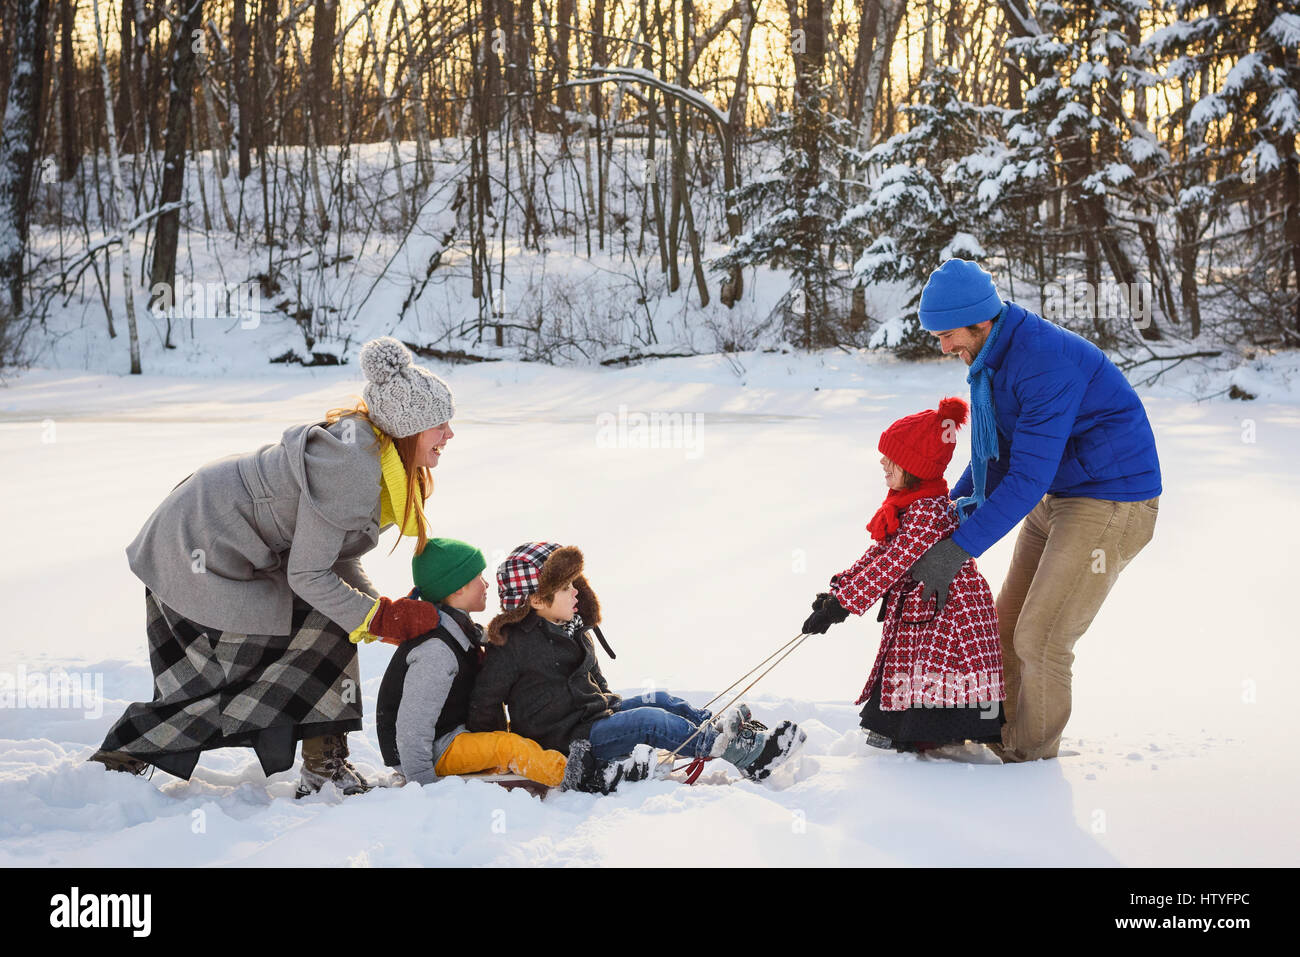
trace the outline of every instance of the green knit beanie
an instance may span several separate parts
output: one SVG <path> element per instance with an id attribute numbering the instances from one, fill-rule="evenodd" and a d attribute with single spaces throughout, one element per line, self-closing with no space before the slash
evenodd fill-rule
<path id="1" fill-rule="evenodd" d="M 446 538 L 433 538 L 428 540 L 423 551 L 412 559 L 412 577 L 422 599 L 433 602 L 439 602 L 469 583 L 485 569 L 486 562 L 481 550 L 462 541 Z"/>

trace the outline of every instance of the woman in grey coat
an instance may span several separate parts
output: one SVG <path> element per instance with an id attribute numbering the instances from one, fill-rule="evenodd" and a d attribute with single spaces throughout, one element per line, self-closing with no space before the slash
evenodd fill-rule
<path id="1" fill-rule="evenodd" d="M 385 337 L 366 343 L 359 358 L 367 383 L 356 408 L 333 410 L 324 420 L 287 428 L 279 442 L 208 463 L 179 483 L 155 510 L 126 551 L 130 567 L 145 585 L 147 635 L 154 680 L 154 700 L 130 705 L 92 758 L 111 769 L 142 773 L 151 765 L 188 780 L 203 750 L 251 745 L 267 775 L 292 768 L 296 742 L 302 739 L 303 767 L 296 797 L 315 792 L 329 779 L 348 795 L 370 787 L 347 760 L 346 732 L 362 729 L 356 641 L 377 639 L 397 644 L 437 627 L 436 606 L 419 600 L 381 598 L 359 562 L 390 523 L 417 539 L 417 555 L 428 538 L 422 503 L 432 489 L 431 473 L 452 433 L 453 397 L 445 381 L 412 363 L 410 352 L 396 339 Z"/>

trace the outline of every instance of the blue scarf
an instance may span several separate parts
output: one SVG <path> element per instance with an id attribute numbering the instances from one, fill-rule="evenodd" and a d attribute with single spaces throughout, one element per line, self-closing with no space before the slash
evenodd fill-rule
<path id="1" fill-rule="evenodd" d="M 971 388 L 972 431 L 971 436 L 971 471 L 973 494 L 959 499 L 956 503 L 959 521 L 964 522 L 986 499 L 985 492 L 988 460 L 998 460 L 1000 455 L 999 442 L 992 396 L 991 372 L 986 366 L 986 360 L 1000 333 L 1007 307 L 1004 301 L 985 342 L 968 372 L 967 381 Z"/>

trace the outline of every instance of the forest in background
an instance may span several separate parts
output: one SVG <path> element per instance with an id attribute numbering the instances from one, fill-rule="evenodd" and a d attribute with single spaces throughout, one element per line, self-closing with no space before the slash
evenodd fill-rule
<path id="1" fill-rule="evenodd" d="M 185 290 L 208 290 L 203 308 L 221 313 L 250 298 L 298 338 L 276 361 L 336 362 L 374 328 L 372 289 L 381 277 L 400 294 L 384 302 L 385 322 L 432 356 L 618 362 L 706 349 L 874 347 L 915 358 L 936 352 L 914 314 L 924 278 L 948 255 L 980 260 L 1013 296 L 1136 365 L 1176 363 L 1190 356 L 1295 348 L 1300 338 L 1300 2 L 1132 2 L 717 0 L 464 0 L 302 0 L 3 0 L 0 83 L 0 366 L 24 364 L 51 338 L 105 333 L 133 372 L 142 371 L 140 339 L 161 315 L 166 348 L 182 346 L 195 323 L 173 320 Z M 614 294 L 596 310 L 571 273 L 536 268 L 559 253 L 608 275 Z M 776 269 L 778 294 L 754 301 L 753 287 Z M 59 318 L 76 307 L 80 328 Z"/>

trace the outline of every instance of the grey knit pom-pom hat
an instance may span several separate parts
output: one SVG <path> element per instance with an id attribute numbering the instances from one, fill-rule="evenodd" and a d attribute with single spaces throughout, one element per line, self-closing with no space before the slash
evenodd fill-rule
<path id="1" fill-rule="evenodd" d="M 362 392 L 372 423 L 393 438 L 404 438 L 448 421 L 454 416 L 454 404 L 451 390 L 447 383 L 432 372 L 413 364 L 413 357 L 405 345 L 393 337 L 385 336 L 368 341 L 362 346 L 359 359 L 363 374 L 368 381 Z"/>

